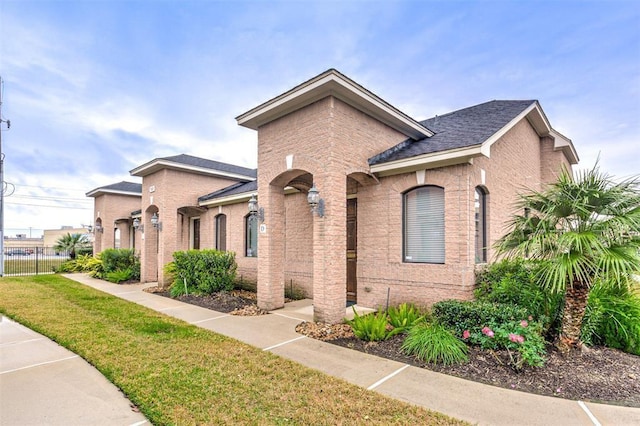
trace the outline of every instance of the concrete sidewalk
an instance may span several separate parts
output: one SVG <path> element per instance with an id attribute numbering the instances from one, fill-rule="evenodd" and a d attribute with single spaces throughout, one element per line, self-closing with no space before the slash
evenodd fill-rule
<path id="1" fill-rule="evenodd" d="M 23 326 L 4 317 L 0 317 L 0 425 L 6 426 L 21 425 L 140 425 L 149 424 L 144 416 L 132 408 L 131 404 L 118 389 L 93 367 L 81 358 L 43 336 Z"/>
<path id="2" fill-rule="evenodd" d="M 131 301 L 187 322 L 236 339 L 365 388 L 417 405 L 477 424 L 490 425 L 640 425 L 640 409 L 582 402 L 542 396 L 489 386 L 437 373 L 308 338 L 296 333 L 294 327 L 302 321 L 311 321 L 313 316 L 311 302 L 307 300 L 289 303 L 282 309 L 265 316 L 253 317 L 231 316 L 142 291 L 147 285 L 116 285 L 93 279 L 86 275 L 72 274 L 69 278 L 124 299 Z"/>

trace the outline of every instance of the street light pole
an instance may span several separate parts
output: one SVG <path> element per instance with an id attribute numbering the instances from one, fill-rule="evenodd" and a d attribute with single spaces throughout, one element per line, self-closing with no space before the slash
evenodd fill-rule
<path id="1" fill-rule="evenodd" d="M 2 106 L 4 82 L 0 75 L 0 186 L 1 184 L 0 191 L 0 254 L 2 257 L 2 261 L 0 261 L 0 277 L 4 276 L 4 203 L 4 198 L 6 187 L 4 180 L 4 154 L 2 151 L 2 123 L 7 123 L 7 129 L 10 129 L 10 120 L 4 120 L 2 116 Z"/>

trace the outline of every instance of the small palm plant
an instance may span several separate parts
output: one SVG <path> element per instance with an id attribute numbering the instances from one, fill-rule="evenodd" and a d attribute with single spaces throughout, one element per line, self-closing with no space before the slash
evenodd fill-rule
<path id="1" fill-rule="evenodd" d="M 598 282 L 611 286 L 624 287 L 629 285 L 631 277 L 640 273 L 640 176 L 617 182 L 600 171 L 597 164 L 593 169 L 579 173 L 574 179 L 567 170 L 563 171 L 556 182 L 543 192 L 533 192 L 522 196 L 518 207 L 526 214 L 514 216 L 511 223 L 511 231 L 498 242 L 498 250 L 510 257 L 525 257 L 547 261 L 545 268 L 540 269 L 539 280 L 542 286 L 554 293 L 563 294 L 565 302 L 558 346 L 563 353 L 581 345 L 580 332 L 587 305 L 587 298 L 591 287 Z"/>
<path id="2" fill-rule="evenodd" d="M 71 260 L 76 258 L 77 251 L 88 248 L 91 244 L 88 239 L 86 235 L 76 233 L 72 234 L 68 233 L 59 238 L 54 246 L 54 250 L 68 252 Z"/>

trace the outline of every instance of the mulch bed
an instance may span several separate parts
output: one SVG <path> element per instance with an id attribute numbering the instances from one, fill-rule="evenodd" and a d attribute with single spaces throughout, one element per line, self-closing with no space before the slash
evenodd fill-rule
<path id="1" fill-rule="evenodd" d="M 636 407 L 640 407 L 640 357 L 605 347 L 588 348 L 566 357 L 557 352 L 553 346 L 549 348 L 545 366 L 540 368 L 526 367 L 519 373 L 508 365 L 508 354 L 504 351 L 488 351 L 473 347 L 469 347 L 469 362 L 450 366 L 428 364 L 404 354 L 401 349 L 403 336 L 399 335 L 382 342 L 366 342 L 356 338 L 347 324 L 333 325 L 303 322 L 296 327 L 296 331 L 307 336 L 333 344 L 453 376 L 510 389 L 544 395 L 584 401 L 589 401 Z M 220 293 L 209 296 L 179 296 L 178 300 L 221 312 L 243 315 L 267 314 L 257 308 L 255 293 L 241 290 L 235 290 L 228 293 Z M 168 293 L 151 290 L 150 291 L 169 297 Z"/>

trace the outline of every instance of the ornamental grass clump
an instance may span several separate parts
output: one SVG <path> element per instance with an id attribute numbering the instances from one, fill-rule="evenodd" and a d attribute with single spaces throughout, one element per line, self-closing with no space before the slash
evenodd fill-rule
<path id="1" fill-rule="evenodd" d="M 425 319 L 426 315 L 422 314 L 418 308 L 414 304 L 408 303 L 403 303 L 395 307 L 390 307 L 387 309 L 388 323 L 399 333 L 405 333 L 416 324 Z"/>
<path id="2" fill-rule="evenodd" d="M 382 341 L 387 339 L 391 336 L 387 326 L 388 325 L 386 315 L 384 311 L 363 315 L 359 315 L 353 307 L 354 316 L 353 320 L 348 320 L 347 322 L 352 328 L 354 335 L 361 340 L 370 341 Z"/>
<path id="3" fill-rule="evenodd" d="M 414 356 L 423 361 L 429 363 L 439 363 L 448 365 L 465 362 L 468 360 L 466 344 L 456 337 L 451 331 L 441 324 L 424 322 L 417 325 L 410 329 L 406 338 L 402 345 L 402 350 L 408 355 Z"/>

